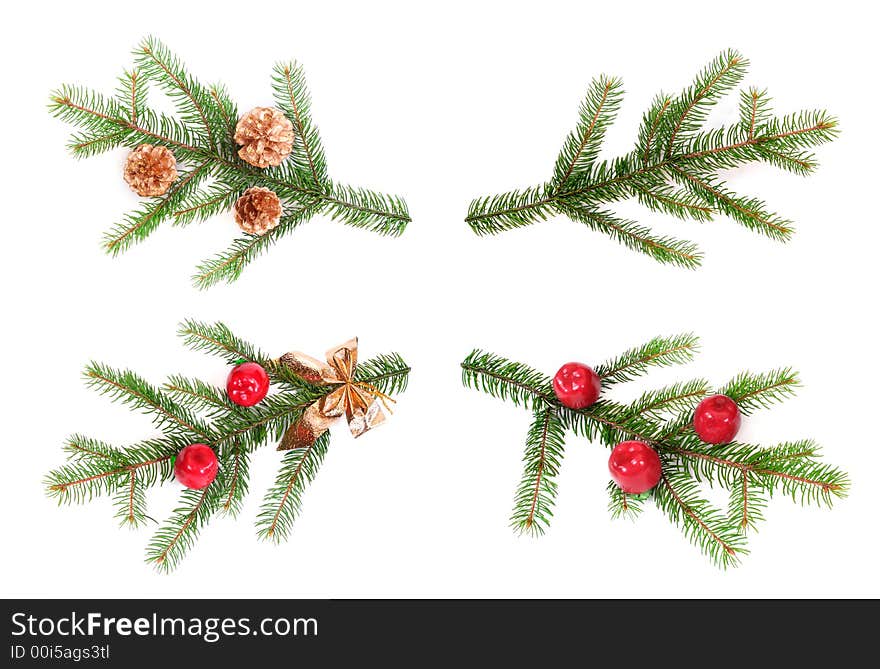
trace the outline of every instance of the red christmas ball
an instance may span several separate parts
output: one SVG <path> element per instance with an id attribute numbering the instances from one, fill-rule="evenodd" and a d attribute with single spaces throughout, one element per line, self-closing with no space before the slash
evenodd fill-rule
<path id="1" fill-rule="evenodd" d="M 208 445 L 201 443 L 195 443 L 183 448 L 177 455 L 174 466 L 174 470 L 177 481 L 188 488 L 197 489 L 203 489 L 215 480 L 218 470 L 218 460 L 216 454 Z"/>
<path id="2" fill-rule="evenodd" d="M 609 459 L 609 468 L 612 478 L 624 493 L 637 494 L 646 492 L 655 487 L 660 480 L 662 471 L 660 458 L 655 450 L 643 442 L 639 441 L 624 441 L 615 446 Z"/>
<path id="3" fill-rule="evenodd" d="M 238 405 L 246 407 L 254 406 L 265 398 L 268 392 L 270 383 L 269 376 L 262 366 L 253 362 L 246 362 L 236 366 L 231 370 L 227 379 L 227 393 L 231 401 Z"/>
<path id="4" fill-rule="evenodd" d="M 693 422 L 695 431 L 702 441 L 711 444 L 722 444 L 731 442 L 737 434 L 741 424 L 741 415 L 737 404 L 727 396 L 718 394 L 707 398 L 700 402 L 695 411 Z"/>
<path id="5" fill-rule="evenodd" d="M 582 409 L 590 406 L 596 402 L 601 390 L 601 379 L 590 367 L 581 363 L 571 362 L 564 365 L 558 370 L 553 379 L 553 390 L 559 402 L 570 409 Z"/>

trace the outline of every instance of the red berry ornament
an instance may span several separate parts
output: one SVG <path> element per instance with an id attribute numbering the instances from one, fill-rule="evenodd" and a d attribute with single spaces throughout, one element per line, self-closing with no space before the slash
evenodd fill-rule
<path id="1" fill-rule="evenodd" d="M 253 406 L 263 400 L 268 392 L 270 382 L 268 374 L 262 366 L 253 362 L 246 362 L 236 366 L 230 371 L 227 381 L 227 393 L 231 401 L 238 405 L 248 407 Z"/>
<path id="2" fill-rule="evenodd" d="M 590 367 L 581 363 L 571 362 L 562 366 L 557 372 L 553 379 L 553 387 L 555 395 L 562 405 L 572 409 L 582 409 L 590 406 L 596 402 L 601 390 L 601 379 Z"/>
<path id="3" fill-rule="evenodd" d="M 182 449 L 177 455 L 174 466 L 175 476 L 179 483 L 191 489 L 203 489 L 215 480 L 218 470 L 218 462 L 216 454 L 208 445 L 200 443 L 194 443 Z"/>
<path id="4" fill-rule="evenodd" d="M 609 459 L 609 468 L 612 478 L 624 493 L 637 494 L 646 492 L 655 487 L 660 480 L 662 471 L 660 458 L 656 451 L 642 441 L 624 441 L 615 446 Z"/>
<path id="5" fill-rule="evenodd" d="M 707 398 L 700 402 L 695 411 L 693 423 L 695 431 L 702 441 L 711 444 L 722 444 L 731 442 L 737 434 L 741 424 L 741 415 L 737 405 L 731 398 L 719 394 Z"/>

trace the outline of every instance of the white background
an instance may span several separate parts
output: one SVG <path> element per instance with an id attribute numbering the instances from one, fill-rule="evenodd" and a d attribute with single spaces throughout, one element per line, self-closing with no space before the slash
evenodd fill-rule
<path id="1" fill-rule="evenodd" d="M 859 3 L 603 3 L 373 3 L 170 3 L 155 1 L 89 8 L 83 3 L 8 5 L 2 38 L 3 234 L 3 430 L 1 591 L 18 596 L 879 596 L 876 553 L 879 452 L 876 434 L 877 146 L 874 27 Z M 90 358 L 133 368 L 157 383 L 176 371 L 222 384 L 227 371 L 218 360 L 185 351 L 174 334 L 183 317 L 222 321 L 274 354 L 295 348 L 316 354 L 356 333 L 364 356 L 396 349 L 414 366 L 410 384 L 388 425 L 354 442 L 341 424 L 290 541 L 279 547 L 257 541 L 251 521 L 280 456 L 269 446 L 256 458 L 249 501 L 240 520 L 215 520 L 174 575 L 159 575 L 141 561 L 152 529 L 117 530 L 108 499 L 60 510 L 44 494 L 41 477 L 61 461 L 64 436 L 77 431 L 122 444 L 151 434 L 150 421 L 85 389 L 79 373 Z M 793 365 L 806 383 L 796 400 L 747 420 L 741 437 L 763 443 L 813 436 L 852 477 L 852 495 L 830 512 L 775 499 L 742 567 L 719 571 L 653 508 L 635 524 L 611 521 L 606 510 L 606 449 L 569 439 L 553 526 L 543 539 L 516 538 L 507 525 L 529 414 L 460 385 L 458 362 L 476 346 L 552 371 L 570 358 L 595 364 L 655 334 L 700 333 L 704 351 L 688 369 L 663 370 L 617 395 L 622 398 L 667 381 L 703 375 L 720 384 L 737 371 Z M 63 148 L 70 129 L 45 113 L 49 90 L 67 81 L 110 93 L 132 47 L 149 32 L 164 40 L 202 81 L 224 81 L 242 109 L 271 103 L 269 77 L 274 60 L 296 58 L 305 65 L 332 178 L 407 196 L 414 221 L 401 239 L 387 239 L 320 218 L 298 230 L 250 267 L 236 284 L 199 292 L 188 281 L 196 262 L 227 245 L 238 232 L 229 214 L 183 230 L 166 226 L 118 260 L 101 254 L 100 234 L 138 201 L 121 180 L 124 150 L 77 162 Z M 702 65 L 728 46 L 741 49 L 753 64 L 745 83 L 768 87 L 781 112 L 824 106 L 841 118 L 842 137 L 817 151 L 822 167 L 808 180 L 759 165 L 732 175 L 732 188 L 760 196 L 798 225 L 787 247 L 759 237 L 723 218 L 704 226 L 679 222 L 626 203 L 615 208 L 663 231 L 699 241 L 707 256 L 700 272 L 664 267 L 564 219 L 480 240 L 462 221 L 471 197 L 545 181 L 590 78 L 603 72 L 622 76 L 628 95 L 602 155 L 615 156 L 631 147 L 643 111 L 658 90 L 678 91 Z M 151 516 L 165 518 L 175 503 L 176 483 L 151 492 Z M 735 95 L 712 118 L 719 123 L 735 118 Z"/>

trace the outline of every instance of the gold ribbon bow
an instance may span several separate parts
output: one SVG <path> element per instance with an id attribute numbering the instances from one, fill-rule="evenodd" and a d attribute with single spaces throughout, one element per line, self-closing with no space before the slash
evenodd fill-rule
<path id="1" fill-rule="evenodd" d="M 298 420 L 288 427 L 277 450 L 286 450 L 310 447 L 319 436 L 328 430 L 331 422 L 345 414 L 352 436 L 357 437 L 385 421 L 386 417 L 382 409 L 383 405 L 390 411 L 386 401 L 395 401 L 368 383 L 355 381 L 353 377 L 357 364 L 357 337 L 328 351 L 326 355 L 327 364 L 300 352 L 285 353 L 277 362 L 303 380 L 316 385 L 339 385 L 335 389 L 309 406 Z"/>

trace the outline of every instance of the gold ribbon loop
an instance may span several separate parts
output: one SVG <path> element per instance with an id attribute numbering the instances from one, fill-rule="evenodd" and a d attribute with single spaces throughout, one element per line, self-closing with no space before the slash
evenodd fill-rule
<path id="1" fill-rule="evenodd" d="M 327 431 L 334 420 L 344 415 L 353 436 L 357 437 L 386 420 L 382 405 L 390 412 L 387 401 L 395 401 L 370 384 L 353 380 L 357 364 L 357 337 L 326 352 L 327 364 L 300 352 L 285 353 L 278 362 L 299 378 L 316 385 L 339 385 L 335 389 L 308 407 L 297 421 L 288 427 L 277 450 L 286 450 L 310 447 L 320 435 Z"/>

